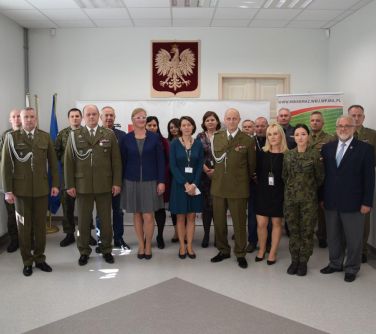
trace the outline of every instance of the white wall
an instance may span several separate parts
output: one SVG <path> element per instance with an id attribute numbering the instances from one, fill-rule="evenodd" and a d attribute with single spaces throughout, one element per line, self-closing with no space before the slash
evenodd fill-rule
<path id="1" fill-rule="evenodd" d="M 48 30 L 30 30 L 30 76 L 31 94 L 39 94 L 41 115 L 49 115 L 51 107 L 52 93 L 58 93 L 58 114 L 60 127 L 66 124 L 66 111 L 79 100 L 111 100 L 150 99 L 151 57 L 150 44 L 151 40 L 187 39 L 201 39 L 201 99 L 218 99 L 218 73 L 291 73 L 291 92 L 310 92 L 325 91 L 327 87 L 327 40 L 323 32 L 311 30 L 247 29 L 191 29 L 162 28 L 156 29 L 138 28 L 115 28 L 113 29 L 58 29 L 55 36 L 51 36 Z M 43 117 L 40 122 L 41 128 L 48 128 L 49 117 Z"/>
<path id="2" fill-rule="evenodd" d="M 329 90 L 344 92 L 345 109 L 352 104 L 360 104 L 365 107 L 366 115 L 365 125 L 376 129 L 376 101 L 375 97 L 376 77 L 376 0 L 369 4 L 345 20 L 334 27 L 331 31 L 331 35 L 329 42 L 328 74 Z"/>
<path id="3" fill-rule="evenodd" d="M 8 119 L 9 111 L 15 107 L 19 108 L 23 106 L 25 102 L 24 93 L 24 73 L 23 50 L 23 31 L 21 27 L 6 17 L 0 14 L 0 44 L 1 48 L 0 55 L 0 132 L 2 132 L 9 127 Z"/>

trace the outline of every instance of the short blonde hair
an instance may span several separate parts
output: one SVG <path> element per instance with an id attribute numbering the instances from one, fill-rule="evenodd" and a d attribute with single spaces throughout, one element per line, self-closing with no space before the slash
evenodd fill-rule
<path id="1" fill-rule="evenodd" d="M 147 117 L 147 113 L 146 110 L 145 110 L 142 108 L 137 108 L 133 110 L 131 116 L 131 118 L 135 117 L 135 115 L 141 112 L 144 112 Z"/>
<path id="2" fill-rule="evenodd" d="M 271 150 L 271 146 L 269 141 L 268 139 L 268 135 L 272 130 L 277 129 L 281 136 L 281 149 L 282 153 L 288 151 L 288 145 L 287 147 L 286 137 L 283 129 L 280 125 L 276 123 L 273 123 L 269 125 L 266 131 L 266 137 L 265 146 L 263 147 L 263 151 L 266 152 L 270 151 Z"/>

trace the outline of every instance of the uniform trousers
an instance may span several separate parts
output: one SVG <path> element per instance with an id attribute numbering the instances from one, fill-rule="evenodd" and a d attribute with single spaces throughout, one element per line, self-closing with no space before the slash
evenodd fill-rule
<path id="1" fill-rule="evenodd" d="M 346 213 L 335 210 L 325 210 L 325 214 L 327 226 L 327 232 L 330 266 L 335 269 L 342 269 L 345 256 L 345 247 L 346 249 L 346 260 L 344 265 L 344 269 L 346 273 L 356 274 L 359 270 L 361 261 L 363 239 L 364 227 L 364 216 L 359 212 L 354 212 Z"/>
<path id="2" fill-rule="evenodd" d="M 313 247 L 314 243 L 313 239 L 314 233 L 314 228 L 317 218 L 317 206 L 318 205 L 311 201 L 299 202 L 285 202 L 284 211 L 284 217 L 288 220 L 289 224 L 290 237 L 289 242 L 289 249 L 292 261 L 306 263 L 309 259 L 313 252 Z"/>
<path id="3" fill-rule="evenodd" d="M 238 257 L 244 257 L 246 253 L 247 233 L 246 229 L 247 217 L 246 213 L 247 205 L 247 198 L 224 198 L 216 196 L 213 196 L 213 217 L 215 232 L 215 237 L 217 249 L 222 253 L 226 255 L 229 255 L 231 251 L 231 247 L 228 243 L 227 216 L 227 209 L 229 209 L 233 223 L 235 241 L 234 254 Z"/>
<path id="4" fill-rule="evenodd" d="M 15 206 L 14 204 L 10 204 L 6 201 L 4 200 L 7 212 L 7 223 L 8 233 L 11 240 L 12 241 L 18 241 L 18 234 L 16 218 L 15 213 Z"/>
<path id="5" fill-rule="evenodd" d="M 46 243 L 46 215 L 48 207 L 48 196 L 34 197 L 28 197 L 16 196 L 15 206 L 17 223 L 18 227 L 19 243 L 22 258 L 25 266 L 31 266 L 33 262 L 38 263 L 44 262 L 46 258 L 44 254 Z M 34 254 L 31 253 L 32 238 L 34 238 Z"/>
<path id="6" fill-rule="evenodd" d="M 64 233 L 68 234 L 69 233 L 73 234 L 75 231 L 74 211 L 75 207 L 75 201 L 76 199 L 67 194 L 66 190 L 63 191 L 62 200 L 62 204 L 64 217 L 63 220 L 63 229 Z"/>
<path id="7" fill-rule="evenodd" d="M 112 195 L 110 191 L 105 193 L 95 194 L 85 194 L 77 193 L 78 219 L 78 235 L 77 244 L 80 254 L 90 256 L 91 250 L 89 243 L 91 233 L 92 215 L 95 201 L 97 214 L 101 222 L 100 238 L 101 242 L 101 250 L 103 254 L 111 253 L 112 249 L 112 237 L 111 214 Z"/>
<path id="8" fill-rule="evenodd" d="M 326 241 L 327 237 L 326 227 L 325 216 L 325 212 L 323 208 L 319 205 L 318 208 L 317 230 L 316 233 L 317 238 L 320 242 L 320 240 Z"/>

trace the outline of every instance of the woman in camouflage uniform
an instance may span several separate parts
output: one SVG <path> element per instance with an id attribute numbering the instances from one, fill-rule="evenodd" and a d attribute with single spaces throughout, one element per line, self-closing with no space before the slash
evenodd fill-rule
<path id="1" fill-rule="evenodd" d="M 284 207 L 284 216 L 289 223 L 290 233 L 289 248 L 291 256 L 292 262 L 287 271 L 288 274 L 293 275 L 305 276 L 307 272 L 307 263 L 313 251 L 313 245 L 314 227 L 317 220 L 317 208 L 318 204 L 317 191 L 324 179 L 324 168 L 318 150 L 308 148 L 309 134 L 309 130 L 307 126 L 303 124 L 297 124 L 294 131 L 294 137 L 297 144 L 296 148 L 286 153 L 284 157 L 283 168 L 283 179 L 285 184 Z"/>

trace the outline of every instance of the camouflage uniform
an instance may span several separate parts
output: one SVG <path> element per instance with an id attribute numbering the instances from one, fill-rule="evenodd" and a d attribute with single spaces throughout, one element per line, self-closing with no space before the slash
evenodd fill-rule
<path id="1" fill-rule="evenodd" d="M 61 200 L 62 198 L 63 216 L 64 214 L 63 223 L 63 229 L 64 233 L 68 234 L 69 233 L 73 234 L 75 231 L 74 213 L 75 203 L 75 198 L 71 197 L 66 192 L 66 188 L 64 184 L 64 178 L 63 176 L 62 185 L 62 193 Z M 64 154 L 69 136 L 72 130 L 70 126 L 60 131 L 57 136 L 55 143 L 55 149 L 58 160 L 62 163 L 62 170 L 64 170 Z"/>
<path id="2" fill-rule="evenodd" d="M 15 205 L 13 204 L 9 204 L 4 198 L 5 207 L 6 205 L 7 214 L 8 218 L 7 219 L 7 227 L 9 236 L 11 240 L 11 242 L 16 242 L 18 245 L 18 232 L 16 220 L 15 209 Z M 13 131 L 12 129 L 7 129 L 3 134 L 0 139 L 0 162 L 1 160 L 1 153 L 4 145 L 5 137 L 7 133 Z"/>
<path id="3" fill-rule="evenodd" d="M 316 135 L 312 132 L 310 133 L 309 138 L 309 147 L 318 150 L 318 152 L 320 152 L 323 145 L 335 139 L 335 137 L 321 130 Z M 326 229 L 325 216 L 323 208 L 319 205 L 318 206 L 318 213 L 317 228 L 316 235 L 319 241 L 324 241 L 325 243 L 327 238 Z"/>
<path id="4" fill-rule="evenodd" d="M 361 126 L 359 130 L 358 130 L 354 133 L 354 137 L 359 140 L 367 143 L 373 146 L 376 157 L 376 131 L 372 129 Z M 367 245 L 370 232 L 370 213 L 369 213 L 365 215 L 364 233 L 363 238 L 363 247 L 362 254 L 363 256 L 367 256 L 368 252 L 368 245 Z"/>
<path id="5" fill-rule="evenodd" d="M 318 206 L 317 192 L 318 188 L 322 183 L 324 179 L 324 168 L 318 151 L 310 149 L 303 153 L 299 153 L 296 148 L 285 153 L 282 176 L 285 183 L 284 208 L 284 217 L 289 221 L 290 237 L 289 246 L 292 262 L 307 263 L 313 251 L 313 240 L 314 226 L 317 219 L 317 204 Z"/>

